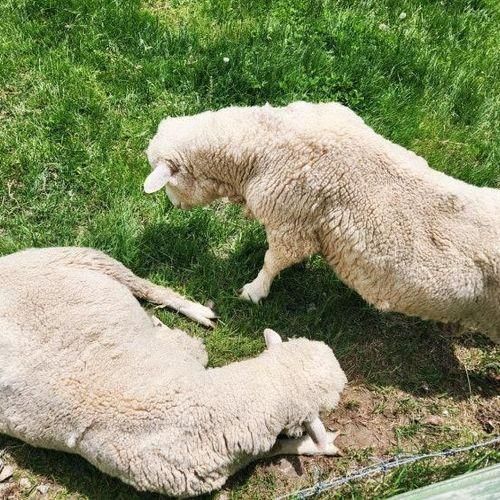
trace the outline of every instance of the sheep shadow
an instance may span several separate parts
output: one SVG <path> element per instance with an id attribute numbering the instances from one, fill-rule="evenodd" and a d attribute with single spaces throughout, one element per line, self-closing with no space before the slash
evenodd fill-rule
<path id="1" fill-rule="evenodd" d="M 201 211 L 180 224 L 160 223 L 148 225 L 136 244 L 143 251 L 138 253 L 134 268 L 144 275 L 166 274 L 172 287 L 180 284 L 195 298 L 212 299 L 225 325 L 220 328 L 239 331 L 242 336 L 252 341 L 259 336 L 265 327 L 272 327 L 286 337 L 302 336 L 325 342 L 333 348 L 350 381 L 383 388 L 397 388 L 418 398 L 446 394 L 458 402 L 477 395 L 488 400 L 498 395 L 500 387 L 497 379 L 482 371 L 467 370 L 457 358 L 455 348 L 460 345 L 488 351 L 492 344 L 488 339 L 477 333 L 456 337 L 457 327 L 412 318 L 399 314 L 382 313 L 369 306 L 358 294 L 341 283 L 323 259 L 317 257 L 287 270 L 274 282 L 270 296 L 259 306 L 240 301 L 237 297 L 237 290 L 256 275 L 262 264 L 266 248 L 265 235 L 261 226 L 232 218 L 234 228 L 223 231 L 216 215 Z M 246 484 L 259 466 L 257 461 L 230 478 L 223 489 L 228 491 Z M 304 473 L 300 457 L 288 457 L 288 461 L 298 474 Z M 282 457 L 277 457 L 265 462 L 265 467 L 277 467 Z M 235 243 L 222 251 L 226 240 L 231 240 Z"/>
<path id="2" fill-rule="evenodd" d="M 257 224 L 242 223 L 245 229 L 237 226 L 223 234 L 222 242 L 213 243 L 213 236 L 221 233 L 222 222 L 205 210 L 181 224 L 171 225 L 167 222 L 147 226 L 137 243 L 141 250 L 134 265 L 138 272 L 151 276 L 165 273 L 172 287 L 180 283 L 191 296 L 202 300 L 211 299 L 225 324 L 252 341 L 259 337 L 264 328 L 271 327 L 287 337 L 303 336 L 325 342 L 333 348 L 350 381 L 383 387 L 395 387 L 415 396 L 429 396 L 446 393 L 456 400 L 466 399 L 473 395 L 489 398 L 499 394 L 498 380 L 483 371 L 467 370 L 457 358 L 454 350 L 460 343 L 486 351 L 490 348 L 490 341 L 478 333 L 461 338 L 453 336 L 457 329 L 454 325 L 444 325 L 392 313 L 381 313 L 370 306 L 356 293 L 341 283 L 323 259 L 315 257 L 304 263 L 284 271 L 274 283 L 269 297 L 258 306 L 241 301 L 237 297 L 237 290 L 256 275 L 262 264 L 266 246 L 263 229 Z M 221 252 L 220 248 L 232 238 L 235 242 L 228 251 Z"/>

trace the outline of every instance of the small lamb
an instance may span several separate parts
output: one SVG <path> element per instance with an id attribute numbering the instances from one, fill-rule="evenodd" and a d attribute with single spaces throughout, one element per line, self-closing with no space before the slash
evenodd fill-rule
<path id="1" fill-rule="evenodd" d="M 496 342 L 500 342 L 500 190 L 469 185 L 430 168 L 424 159 L 377 134 L 352 111 L 337 103 L 314 104 L 298 102 L 282 108 L 264 107 L 233 107 L 197 115 L 163 120 L 148 147 L 147 155 L 153 170 L 144 183 L 145 192 L 151 193 L 164 187 L 173 205 L 183 208 L 206 204 L 221 196 L 245 205 L 248 213 L 265 225 L 269 247 L 261 270 L 255 280 L 243 287 L 240 297 L 257 303 L 268 295 L 272 281 L 280 271 L 315 253 L 321 253 L 344 282 L 377 308 L 447 322 L 457 322 L 481 328 Z"/>
<path id="2" fill-rule="evenodd" d="M 178 309 L 206 325 L 215 317 L 210 309 L 188 301 L 169 290 L 137 277 L 122 265 L 101 252 L 83 248 L 30 249 L 0 258 L 0 432 L 23 440 L 32 445 L 79 454 L 104 472 L 117 477 L 138 489 L 178 496 L 196 495 L 220 488 L 229 476 L 253 460 L 278 454 L 337 454 L 333 433 L 327 433 L 318 416 L 320 411 L 334 408 L 347 380 L 330 348 L 323 343 L 299 338 L 282 343 L 278 334 L 269 329 L 264 332 L 268 349 L 258 357 L 219 368 L 207 369 L 207 354 L 202 342 L 179 330 L 171 330 L 146 313 L 133 296 Z M 304 427 L 309 435 L 296 439 L 277 439 L 281 432 L 298 437 Z"/>

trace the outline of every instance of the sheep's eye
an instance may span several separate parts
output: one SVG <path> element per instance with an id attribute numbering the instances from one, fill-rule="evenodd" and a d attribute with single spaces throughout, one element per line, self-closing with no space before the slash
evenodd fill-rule
<path id="1" fill-rule="evenodd" d="M 171 170 L 172 174 L 175 174 L 179 172 L 180 170 L 179 165 L 175 163 L 172 161 L 168 161 L 168 164 Z"/>

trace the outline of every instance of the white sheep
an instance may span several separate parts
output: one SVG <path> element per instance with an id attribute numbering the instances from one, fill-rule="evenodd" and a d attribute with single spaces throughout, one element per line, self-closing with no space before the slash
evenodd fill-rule
<path id="1" fill-rule="evenodd" d="M 430 168 L 424 159 L 377 134 L 352 111 L 337 103 L 313 104 L 298 102 L 282 108 L 265 107 L 233 107 L 197 115 L 163 120 L 148 147 L 147 155 L 153 170 L 145 181 L 145 192 L 154 192 L 164 187 L 173 205 L 183 208 L 209 203 L 220 196 L 244 204 L 248 213 L 264 223 L 269 245 L 262 268 L 255 280 L 243 287 L 241 296 L 256 303 L 268 295 L 272 281 L 280 271 L 315 253 L 321 253 L 344 283 L 353 288 L 367 301 L 383 311 L 393 311 L 446 322 L 458 322 L 482 328 L 497 343 L 500 339 L 500 190 L 472 186 Z"/>
<path id="2" fill-rule="evenodd" d="M 214 317 L 212 311 L 135 276 L 121 264 L 97 251 L 79 248 L 30 249 L 0 258 L 0 432 L 23 440 L 32 445 L 79 454 L 101 470 L 139 489 L 180 496 L 201 494 L 220 487 L 230 475 L 253 460 L 275 454 L 336 454 L 335 434 L 326 432 L 318 417 L 319 412 L 336 406 L 346 378 L 330 348 L 322 343 L 298 338 L 282 344 L 279 335 L 269 329 L 265 331 L 267 350 L 258 357 L 219 368 L 206 369 L 207 354 L 202 343 L 179 330 L 171 330 L 145 312 L 133 296 L 176 308 L 206 324 Z M 296 439 L 276 439 L 282 431 L 297 437 L 303 428 L 311 435 Z"/>

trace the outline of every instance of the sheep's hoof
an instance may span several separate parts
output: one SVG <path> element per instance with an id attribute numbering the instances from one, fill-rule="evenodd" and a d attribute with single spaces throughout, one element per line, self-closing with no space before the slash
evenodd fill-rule
<path id="1" fill-rule="evenodd" d="M 251 302 L 255 304 L 259 304 L 261 300 L 264 296 L 260 290 L 257 290 L 253 283 L 245 284 L 244 287 L 238 291 L 240 299 L 245 300 Z"/>
<path id="2" fill-rule="evenodd" d="M 217 320 L 217 316 L 214 311 L 210 308 L 198 303 L 192 302 L 187 301 L 177 310 L 182 314 L 204 326 L 211 328 L 214 328 L 215 326 L 214 320 Z"/>
<path id="3" fill-rule="evenodd" d="M 334 442 L 337 437 L 339 433 L 340 432 L 327 432 L 327 443 L 325 448 L 323 449 L 320 448 L 318 454 L 320 454 L 332 456 L 341 456 L 343 455 L 342 451 L 337 448 L 334 444 Z"/>
<path id="4" fill-rule="evenodd" d="M 342 456 L 342 452 L 335 446 L 334 442 L 337 437 L 339 433 L 337 432 L 326 432 L 326 443 L 322 446 L 318 446 L 308 435 L 307 438 L 312 443 L 306 442 L 302 453 L 306 455 L 327 456 Z"/>

